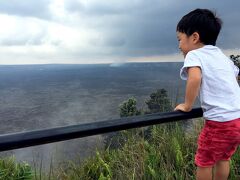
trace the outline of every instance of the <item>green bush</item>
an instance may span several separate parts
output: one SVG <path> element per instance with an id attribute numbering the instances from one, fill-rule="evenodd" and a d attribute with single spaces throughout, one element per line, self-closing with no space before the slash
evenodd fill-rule
<path id="1" fill-rule="evenodd" d="M 195 179 L 195 172 L 196 168 L 194 162 L 194 158 L 197 145 L 197 140 L 198 134 L 202 126 L 202 120 L 196 120 L 192 132 L 188 133 L 185 132 L 182 123 L 173 123 L 160 125 L 156 125 L 151 128 L 151 138 L 147 140 L 144 137 L 128 135 L 128 140 L 121 149 L 107 149 L 101 152 L 97 152 L 95 157 L 88 159 L 81 165 L 72 164 L 72 168 L 68 168 L 68 172 L 64 174 L 78 174 L 78 176 L 74 178 L 65 178 L 68 179 L 91 179 L 106 180 L 113 179 L 134 180 L 132 179 L 141 180 L 155 179 L 158 180 L 170 180 L 175 179 L 182 180 Z M 233 157 L 231 161 L 231 168 L 230 179 L 234 180 L 239 178 L 240 172 L 239 163 L 240 165 L 240 155 L 239 150 Z"/>
<path id="2" fill-rule="evenodd" d="M 143 135 L 132 136 L 132 132 L 125 131 L 122 133 L 128 137 L 127 142 L 119 149 L 108 149 L 96 153 L 96 156 L 88 159 L 80 166 L 70 162 L 68 167 L 57 174 L 66 174 L 65 179 L 107 179 L 105 180 L 112 179 L 154 179 L 195 179 L 194 173 L 195 169 L 194 160 L 194 156 L 196 148 L 197 132 L 202 123 L 200 119 L 198 124 L 191 134 L 184 132 L 183 127 L 181 123 L 173 123 L 151 126 L 151 137 L 146 140 Z"/>
<path id="3" fill-rule="evenodd" d="M 23 162 L 20 163 L 16 162 L 15 158 L 12 156 L 13 157 L 3 158 L 5 159 L 0 159 L 0 180 L 29 180 L 33 178 L 33 172 L 31 168 L 27 163 Z"/>
<path id="4" fill-rule="evenodd" d="M 96 156 L 88 159 L 80 165 L 69 163 L 69 165 L 66 169 L 62 169 L 57 174 L 65 175 L 63 179 L 68 179 L 105 180 L 113 179 L 126 180 L 146 180 L 150 179 L 157 180 L 170 180 L 175 179 L 182 180 L 195 179 L 195 173 L 196 167 L 194 162 L 194 158 L 197 147 L 197 141 L 198 135 L 203 125 L 203 120 L 200 118 L 199 120 L 195 120 L 191 128 L 186 131 L 186 125 L 187 121 L 169 123 L 142 128 L 133 129 L 116 132 L 106 136 L 106 149 L 101 152 L 97 151 Z M 170 111 L 172 109 L 171 104 L 168 99 L 165 89 L 161 89 L 156 92 L 151 94 L 150 99 L 146 101 L 148 109 L 145 111 L 137 109 L 137 102 L 135 98 L 131 98 L 124 102 L 120 106 L 120 116 L 122 117 L 133 116 L 141 114 Z M 231 172 L 230 179 L 238 179 L 240 172 L 239 163 L 240 165 L 240 153 L 238 152 L 233 157 L 231 163 Z"/>
<path id="5" fill-rule="evenodd" d="M 107 139 L 107 145 L 105 149 L 101 151 L 96 150 L 96 155 L 89 158 L 80 164 L 73 162 L 69 162 L 63 166 L 51 169 L 50 173 L 42 176 L 38 179 L 61 180 L 77 180 L 81 179 L 88 180 L 109 180 L 113 179 L 122 180 L 173 180 L 171 179 L 186 180 L 195 179 L 195 171 L 196 167 L 194 163 L 194 158 L 197 147 L 197 141 L 198 135 L 203 125 L 203 119 L 194 120 L 191 129 L 186 129 L 186 125 L 187 121 L 169 123 L 142 128 L 121 131 L 113 134 Z M 17 179 L 30 179 L 33 177 L 31 167 L 25 163 L 18 163 L 12 158 L 0 160 L 0 180 Z M 148 108 L 147 112 L 163 111 L 170 110 L 170 104 L 167 98 L 167 93 L 163 90 L 159 90 L 151 96 L 150 100 L 146 101 Z M 128 101 L 124 101 L 120 106 L 120 117 L 139 115 L 145 112 L 137 109 L 137 100 L 131 97 Z M 231 170 L 229 179 L 233 180 L 240 179 L 240 148 L 231 159 Z M 160 108 L 165 104 L 164 109 Z"/>

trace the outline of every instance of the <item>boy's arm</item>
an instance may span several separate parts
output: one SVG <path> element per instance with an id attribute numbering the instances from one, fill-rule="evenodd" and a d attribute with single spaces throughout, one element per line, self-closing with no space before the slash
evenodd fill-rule
<path id="1" fill-rule="evenodd" d="M 188 73 L 188 76 L 186 88 L 185 98 L 185 102 L 183 104 L 179 104 L 174 110 L 180 110 L 186 112 L 188 112 L 192 110 L 192 107 L 194 103 L 196 98 L 198 95 L 201 83 L 201 69 L 198 67 L 191 67 L 187 69 Z"/>

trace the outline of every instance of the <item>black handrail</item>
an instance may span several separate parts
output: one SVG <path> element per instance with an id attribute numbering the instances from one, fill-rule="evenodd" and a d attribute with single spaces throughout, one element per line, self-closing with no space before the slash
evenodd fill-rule
<path id="1" fill-rule="evenodd" d="M 58 127 L 49 129 L 38 130 L 11 134 L 5 134 L 0 136 L 0 151 L 4 151 L 32 146 L 50 143 L 56 142 L 89 136 L 101 134 L 111 132 L 146 126 L 163 123 L 176 121 L 200 117 L 202 116 L 202 108 L 196 108 L 190 112 L 186 113 L 178 111 L 172 112 L 160 113 L 131 117 L 117 119 L 90 123 L 84 124 L 74 125 L 62 127 Z"/>

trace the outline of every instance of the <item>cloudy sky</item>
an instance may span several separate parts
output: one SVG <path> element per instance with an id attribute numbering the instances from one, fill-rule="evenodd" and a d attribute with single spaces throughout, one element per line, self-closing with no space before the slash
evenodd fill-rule
<path id="1" fill-rule="evenodd" d="M 240 1 L 232 0 L 210 0 L 198 0 L 196 1 L 188 0 L 183 1 L 173 0 L 112 0 L 25 0 L 20 2 L 19 0 L 0 0 L 0 64 L 37 64 L 60 63 L 92 63 L 138 61 L 177 61 L 183 58 L 179 54 L 175 31 L 177 23 L 183 15 L 196 8 L 208 8 L 216 11 L 224 23 L 217 45 L 227 53 L 239 54 L 240 44 L 240 25 L 239 21 L 240 13 L 239 9 L 240 5 Z"/>

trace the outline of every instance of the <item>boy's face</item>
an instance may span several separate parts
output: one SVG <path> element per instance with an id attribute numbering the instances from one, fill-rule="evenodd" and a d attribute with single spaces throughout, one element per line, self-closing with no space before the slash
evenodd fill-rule
<path id="1" fill-rule="evenodd" d="M 199 40 L 199 36 L 197 32 L 197 34 L 193 33 L 192 35 L 188 36 L 184 33 L 180 32 L 177 32 L 177 38 L 179 42 L 179 48 L 182 52 L 184 56 L 185 57 L 188 52 L 192 50 L 196 49 L 200 47 Z"/>

